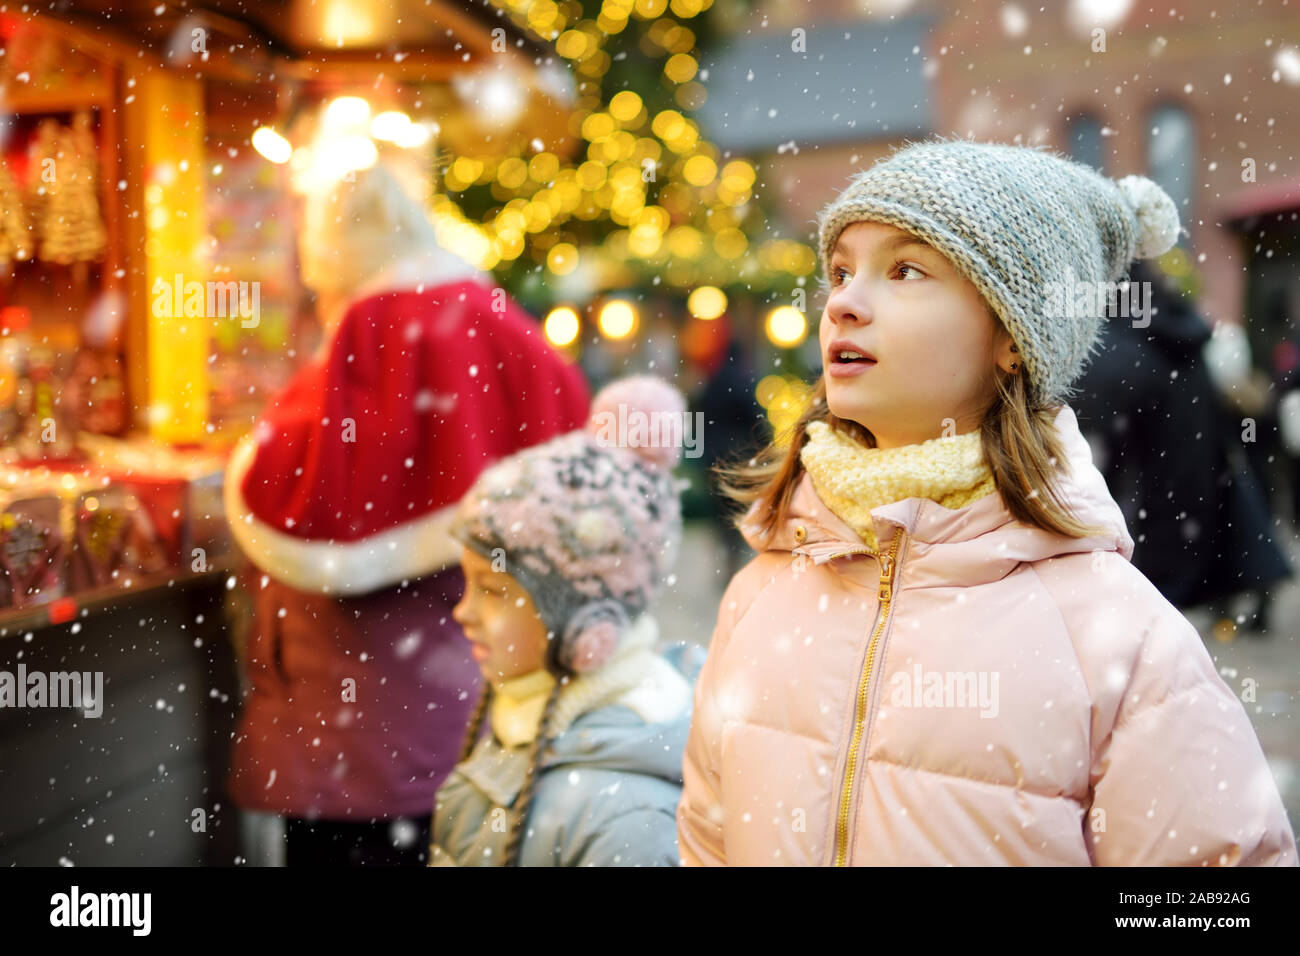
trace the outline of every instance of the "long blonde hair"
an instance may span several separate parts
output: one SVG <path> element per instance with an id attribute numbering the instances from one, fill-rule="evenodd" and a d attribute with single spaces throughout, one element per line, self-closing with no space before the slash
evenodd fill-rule
<path id="1" fill-rule="evenodd" d="M 1062 504 L 1057 476 L 1068 464 L 1053 420 L 1061 405 L 1035 407 L 1030 403 L 1025 375 L 1003 372 L 995 378 L 995 394 L 980 425 L 981 445 L 997 489 L 1013 517 L 1032 526 L 1067 537 L 1082 538 L 1105 532 L 1102 528 L 1084 524 Z M 832 415 L 826 401 L 826 385 L 823 373 L 811 394 L 809 406 L 791 429 L 788 442 L 778 435 L 759 455 L 745 462 L 719 464 L 713 468 L 721 493 L 744 507 L 733 519 L 738 528 L 749 506 L 760 501 L 758 529 L 761 542 L 766 544 L 787 517 L 793 495 L 804 470 L 800 457 L 810 423 L 818 420 L 872 448 L 876 447 L 874 435 L 859 423 Z"/>

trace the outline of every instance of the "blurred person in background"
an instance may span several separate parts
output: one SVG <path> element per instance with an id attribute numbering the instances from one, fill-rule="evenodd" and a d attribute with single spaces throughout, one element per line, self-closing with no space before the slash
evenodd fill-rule
<path id="1" fill-rule="evenodd" d="M 1276 450 L 1281 458 L 1280 470 L 1288 487 L 1286 507 L 1289 511 L 1293 529 L 1300 530 L 1300 337 L 1292 330 L 1272 350 L 1272 378 L 1277 402 L 1275 408 L 1278 441 Z M 1264 324 L 1270 328 L 1296 329 L 1286 294 L 1279 290 L 1265 306 Z"/>
<path id="2" fill-rule="evenodd" d="M 307 195 L 299 240 L 303 281 L 315 294 L 326 333 L 321 352 L 270 402 L 258 424 L 233 452 L 225 482 L 226 510 L 235 539 L 256 570 L 247 576 L 252 620 L 243 659 L 247 695 L 232 754 L 229 789 L 240 808 L 284 815 L 287 865 L 419 865 L 426 862 L 433 795 L 453 766 L 482 682 L 452 610 L 464 591 L 459 547 L 447 534 L 454 506 L 486 465 L 583 423 L 590 398 L 580 372 L 546 344 L 539 325 L 473 267 L 439 246 L 432 222 L 396 176 L 380 165 Z"/>
<path id="3" fill-rule="evenodd" d="M 1240 593 L 1251 592 L 1255 604 L 1242 620 L 1252 632 L 1263 633 L 1271 587 L 1292 573 L 1284 555 L 1273 539 L 1276 524 L 1270 516 L 1268 501 L 1242 447 L 1242 417 L 1260 414 L 1258 391 L 1240 368 L 1241 345 L 1229 330 L 1215 337 L 1188 295 L 1178 292 L 1159 269 L 1137 261 L 1128 272 L 1133 283 L 1147 283 L 1147 317 L 1112 316 L 1104 324 L 1101 345 L 1080 381 L 1073 406 L 1135 541 L 1133 563 L 1180 609 L 1210 604 L 1217 636 L 1228 638 L 1235 628 L 1229 604 Z"/>
<path id="4" fill-rule="evenodd" d="M 750 350 L 744 348 L 738 338 L 733 338 L 724 359 L 707 383 L 699 398 L 699 410 L 704 414 L 704 464 L 708 475 L 713 476 L 715 466 L 722 463 L 733 464 L 759 451 L 770 439 L 764 414 L 755 394 L 758 378 Z M 710 516 L 723 550 L 725 580 L 730 580 L 752 552 L 730 519 L 734 508 L 729 500 L 715 488 L 711 477 L 708 498 Z"/>

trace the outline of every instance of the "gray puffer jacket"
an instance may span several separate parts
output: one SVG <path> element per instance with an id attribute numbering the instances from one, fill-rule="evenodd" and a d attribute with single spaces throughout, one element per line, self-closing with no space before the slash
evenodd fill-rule
<path id="1" fill-rule="evenodd" d="M 666 722 L 648 723 L 634 710 L 622 704 L 609 704 L 585 713 L 547 744 L 542 756 L 519 856 L 521 866 L 677 866 L 680 862 L 676 837 L 676 808 L 681 796 L 683 748 L 690 728 L 691 708 L 688 700 L 678 716 Z M 504 748 L 492 734 L 485 734 L 465 761 L 457 766 L 437 793 L 430 853 L 430 866 L 501 866 L 515 801 L 526 778 L 529 745 Z M 663 656 L 692 684 L 703 654 L 681 644 Z"/>

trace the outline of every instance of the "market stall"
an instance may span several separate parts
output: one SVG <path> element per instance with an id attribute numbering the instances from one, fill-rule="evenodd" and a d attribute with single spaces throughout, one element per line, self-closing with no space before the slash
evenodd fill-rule
<path id="1" fill-rule="evenodd" d="M 222 505 L 222 477 L 231 446 L 254 424 L 267 399 L 313 354 L 321 333 L 296 272 L 294 171 L 264 135 L 357 90 L 390 107 L 438 109 L 436 90 L 492 49 L 491 22 L 448 5 L 410 4 L 410 16 L 382 25 L 352 18 L 326 24 L 310 4 L 265 4 L 252 19 L 226 17 L 217 3 L 202 12 L 156 11 L 154 5 L 84 3 L 53 16 L 0 11 L 0 620 L 0 711 L 0 787 L 13 796 L 0 809 L 0 861 L 8 863 L 236 863 L 238 818 L 221 794 L 228 742 L 238 708 L 236 577 L 246 569 L 231 542 Z M 525 63 L 533 42 L 509 26 L 508 58 Z M 55 695 L 56 674 L 78 674 L 76 701 Z M 433 141 L 405 134 L 431 169 Z M 561 113 L 541 110 L 537 122 L 564 123 Z"/>

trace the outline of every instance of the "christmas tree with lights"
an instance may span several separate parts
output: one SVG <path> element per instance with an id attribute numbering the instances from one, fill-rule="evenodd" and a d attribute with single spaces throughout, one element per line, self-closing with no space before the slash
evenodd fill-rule
<path id="1" fill-rule="evenodd" d="M 478 234 L 478 265 L 493 270 L 501 282 L 528 307 L 541 312 L 577 289 L 574 298 L 610 289 L 685 295 L 701 285 L 785 300 L 811 277 L 817 264 L 814 251 L 806 244 L 773 235 L 773 219 L 759 191 L 759 170 L 746 158 L 726 155 L 711 143 L 691 115 L 707 98 L 706 78 L 700 75 L 701 52 L 718 38 L 719 3 L 746 10 L 750 0 L 493 0 L 503 13 L 553 44 L 556 55 L 570 65 L 578 88 L 570 128 L 577 145 L 524 142 L 505 155 L 460 155 L 439 170 L 443 187 L 433 200 L 436 214 Z"/>

